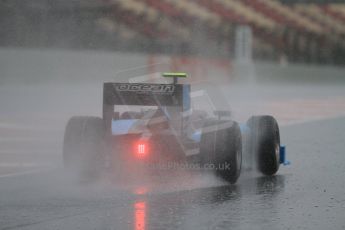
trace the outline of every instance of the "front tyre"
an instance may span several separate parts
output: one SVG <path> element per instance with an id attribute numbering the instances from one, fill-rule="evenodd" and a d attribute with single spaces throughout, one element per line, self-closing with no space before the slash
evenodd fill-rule
<path id="1" fill-rule="evenodd" d="M 247 124 L 251 130 L 251 135 L 250 139 L 251 147 L 251 152 L 256 155 L 258 170 L 265 175 L 274 175 L 278 171 L 280 163 L 280 136 L 278 124 L 275 118 L 271 116 L 265 115 L 267 116 L 254 116 L 250 118 L 247 122 Z"/>
<path id="2" fill-rule="evenodd" d="M 82 181 L 89 181 L 97 178 L 100 174 L 104 165 L 104 157 L 105 151 L 104 144 L 105 128 L 103 119 L 96 117 L 87 117 L 82 116 L 78 117 L 72 117 L 67 123 L 64 136 L 63 157 L 64 166 L 67 171 L 76 174 Z"/>

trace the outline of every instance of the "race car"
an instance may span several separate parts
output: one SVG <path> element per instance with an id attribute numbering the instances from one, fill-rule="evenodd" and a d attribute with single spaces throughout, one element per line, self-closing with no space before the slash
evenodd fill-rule
<path id="1" fill-rule="evenodd" d="M 76 173 L 83 178 L 96 178 L 105 171 L 110 171 L 116 174 L 125 174 L 126 170 L 132 172 L 145 166 L 153 171 L 163 165 L 176 167 L 191 164 L 193 169 L 210 170 L 223 179 L 232 184 L 236 183 L 241 173 L 242 163 L 242 154 L 249 154 L 256 162 L 258 170 L 265 175 L 273 175 L 278 171 L 280 163 L 287 164 L 285 157 L 285 147 L 280 145 L 279 127 L 276 120 L 271 116 L 252 116 L 246 124 L 240 124 L 230 118 L 230 111 L 214 111 L 214 116 L 209 116 L 205 111 L 193 110 L 191 106 L 191 84 L 177 84 L 180 77 L 187 78 L 187 73 L 163 73 L 163 77 L 169 77 L 173 78 L 173 83 L 162 84 L 140 83 L 121 83 L 105 82 L 103 88 L 103 117 L 73 116 L 68 122 L 65 130 L 63 152 L 64 165 L 67 171 Z M 143 172 L 138 170 L 138 174 Z"/>

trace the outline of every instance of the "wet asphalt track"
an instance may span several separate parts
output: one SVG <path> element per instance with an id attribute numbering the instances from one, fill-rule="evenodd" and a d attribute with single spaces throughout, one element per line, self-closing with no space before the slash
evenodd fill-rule
<path id="1" fill-rule="evenodd" d="M 46 230 L 51 229 L 132 229 L 139 230 L 162 229 L 318 229 L 345 229 L 345 121 L 345 117 L 282 127 L 281 131 L 282 139 L 288 147 L 288 156 L 293 165 L 286 167 L 282 167 L 275 177 L 262 177 L 254 173 L 244 173 L 236 185 L 232 186 L 223 183 L 208 175 L 181 176 L 175 180 L 149 184 L 141 187 L 131 186 L 118 186 L 104 182 L 92 186 L 88 185 L 78 186 L 74 185 L 58 170 L 0 178 L 0 229 Z"/>

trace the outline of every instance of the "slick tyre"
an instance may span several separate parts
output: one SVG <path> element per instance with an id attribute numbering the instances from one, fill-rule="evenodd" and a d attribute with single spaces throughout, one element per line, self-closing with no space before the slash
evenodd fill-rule
<path id="1" fill-rule="evenodd" d="M 105 151 L 104 144 L 104 139 L 105 131 L 103 119 L 96 117 L 72 117 L 67 123 L 64 136 L 63 157 L 64 166 L 67 171 L 76 175 L 80 181 L 91 181 L 99 177 L 104 165 L 104 155 Z"/>
<path id="2" fill-rule="evenodd" d="M 280 163 L 280 136 L 278 124 L 274 117 L 270 116 L 252 116 L 247 122 L 247 124 L 251 130 L 250 141 L 251 148 L 251 153 L 255 154 L 257 163 L 258 170 L 265 175 L 274 175 L 278 171 Z"/>

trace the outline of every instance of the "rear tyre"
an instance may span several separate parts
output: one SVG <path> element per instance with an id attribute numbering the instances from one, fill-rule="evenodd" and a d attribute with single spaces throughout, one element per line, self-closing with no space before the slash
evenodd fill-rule
<path id="1" fill-rule="evenodd" d="M 65 131 L 64 137 L 63 156 L 64 166 L 67 171 L 74 174 L 79 177 L 80 180 L 85 181 L 90 181 L 99 177 L 104 165 L 104 156 L 105 152 L 104 143 L 104 139 L 105 131 L 103 119 L 96 117 L 72 117 L 68 122 Z"/>
<path id="2" fill-rule="evenodd" d="M 239 177 L 241 172 L 242 158 L 242 141 L 240 128 L 237 122 L 229 121 L 222 121 L 212 120 L 206 122 L 204 126 L 201 141 L 200 147 L 201 161 L 205 168 L 209 168 L 212 167 L 218 177 L 219 176 L 232 184 L 236 183 L 236 182 Z"/>
<path id="3" fill-rule="evenodd" d="M 250 118 L 247 122 L 247 124 L 251 130 L 250 140 L 251 150 L 251 154 L 255 154 L 259 171 L 265 175 L 274 175 L 278 171 L 280 163 L 280 136 L 278 124 L 274 117 L 265 115 L 267 116 L 254 116 Z"/>

